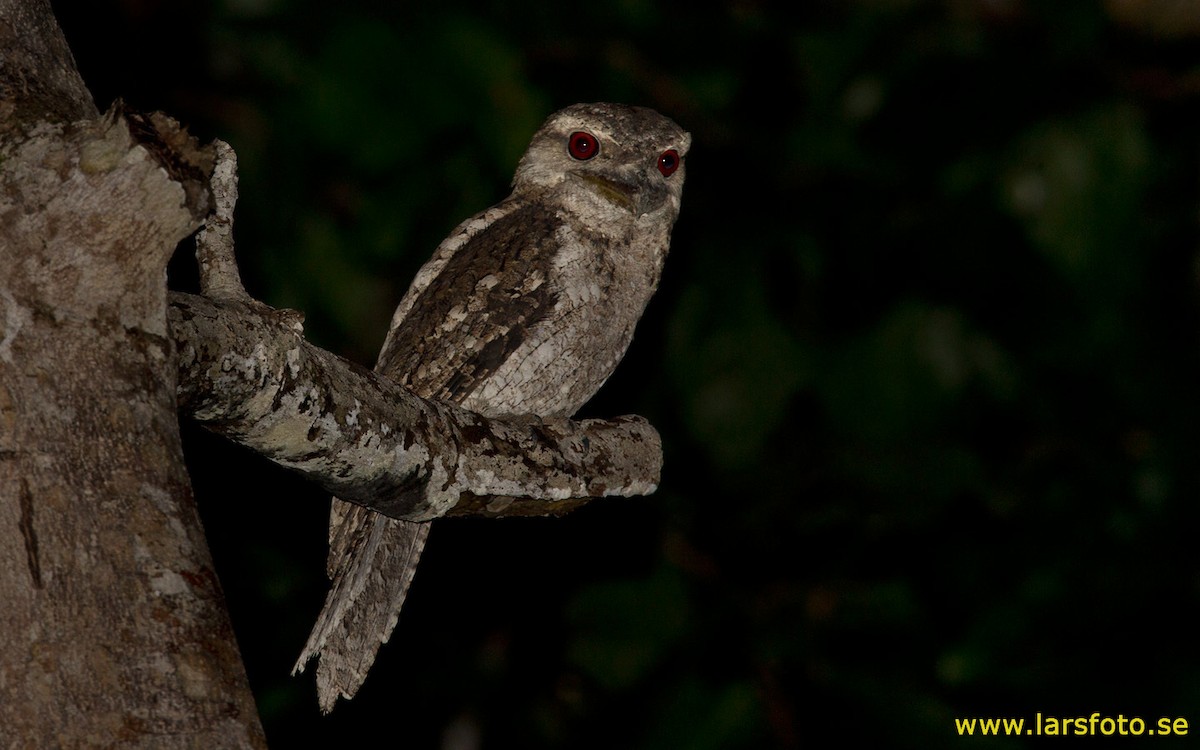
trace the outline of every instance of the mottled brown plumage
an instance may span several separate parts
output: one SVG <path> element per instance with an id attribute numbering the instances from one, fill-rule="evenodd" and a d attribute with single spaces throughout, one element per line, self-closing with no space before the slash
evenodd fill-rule
<path id="1" fill-rule="evenodd" d="M 679 207 L 690 136 L 670 120 L 649 109 L 611 104 L 580 104 L 553 114 L 535 135 L 519 163 L 509 198 L 458 226 L 419 272 L 396 312 L 375 369 L 423 397 L 456 403 L 490 417 L 532 414 L 541 417 L 570 416 L 598 390 L 626 352 L 636 324 L 657 285 Z M 317 681 L 321 708 L 330 711 L 338 696 L 352 698 L 394 626 L 428 533 L 429 523 L 399 521 L 335 499 L 331 512 L 328 570 L 333 586 L 295 670 L 318 654 Z"/>

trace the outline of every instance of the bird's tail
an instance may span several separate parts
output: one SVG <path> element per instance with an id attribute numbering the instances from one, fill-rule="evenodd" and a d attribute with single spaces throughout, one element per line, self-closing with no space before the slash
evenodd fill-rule
<path id="1" fill-rule="evenodd" d="M 430 524 L 395 520 L 359 506 L 334 499 L 331 511 L 330 552 L 327 571 L 331 580 L 331 588 L 319 617 L 293 670 L 293 675 L 301 672 L 312 657 L 319 656 L 316 677 L 319 705 L 324 713 L 331 711 L 338 697 L 351 698 L 365 679 L 381 644 L 387 642 L 395 625 L 427 537 Z"/>

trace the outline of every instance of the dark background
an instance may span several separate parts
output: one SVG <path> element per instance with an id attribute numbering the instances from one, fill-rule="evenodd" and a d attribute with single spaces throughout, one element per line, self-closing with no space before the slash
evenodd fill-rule
<path id="1" fill-rule="evenodd" d="M 120 95 L 134 108 L 167 110 L 202 137 L 229 140 L 242 162 L 237 244 L 249 291 L 272 304 L 304 310 L 311 341 L 371 365 L 392 311 L 416 269 L 455 223 L 501 199 L 526 140 L 549 112 L 576 101 L 614 100 L 657 107 L 694 133 L 683 207 L 663 281 L 625 361 L 586 414 L 643 413 L 663 432 L 667 460 L 661 489 L 649 498 L 601 501 L 562 520 L 439 522 L 395 633 L 357 699 L 320 718 L 311 678 L 287 675 L 324 598 L 326 497 L 288 473 L 190 426 L 185 433 L 189 466 L 252 685 L 273 747 L 377 745 L 462 750 L 477 748 L 1021 747 L 1020 741 L 955 738 L 954 717 L 1105 714 L 1200 721 L 1200 567 L 1195 546 L 1200 465 L 1197 338 L 1200 8 L 1172 0 L 1000 0 L 670 3 L 393 3 L 290 0 L 54 2 L 84 75 L 102 109 Z M 176 265 L 173 286 L 187 286 L 187 262 Z M 1153 740 L 1164 748 L 1191 745 L 1190 738 Z"/>

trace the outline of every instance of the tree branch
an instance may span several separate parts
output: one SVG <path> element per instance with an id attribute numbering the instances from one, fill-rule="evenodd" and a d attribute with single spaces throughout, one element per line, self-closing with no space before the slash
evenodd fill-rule
<path id="1" fill-rule="evenodd" d="M 217 301 L 190 295 L 172 294 L 169 315 L 171 333 L 178 350 L 180 410 L 208 428 L 306 476 L 339 497 L 396 518 L 424 521 L 445 515 L 542 515 L 563 513 L 594 497 L 642 495 L 655 491 L 661 467 L 661 443 L 655 430 L 641 417 L 583 421 L 520 419 L 492 420 L 452 405 L 423 400 L 383 377 L 305 342 L 295 314 L 232 300 Z"/>

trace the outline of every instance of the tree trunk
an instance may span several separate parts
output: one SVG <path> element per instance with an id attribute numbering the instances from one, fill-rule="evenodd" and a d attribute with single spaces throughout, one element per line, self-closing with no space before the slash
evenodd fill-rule
<path id="1" fill-rule="evenodd" d="M 45 0 L 0 0 L 0 346 L 0 633 L 0 743 L 6 747 L 266 747 L 198 517 L 183 461 L 175 408 L 176 365 L 166 326 L 166 264 L 177 243 L 195 230 L 207 209 L 134 138 L 119 113 L 99 120 Z"/>

